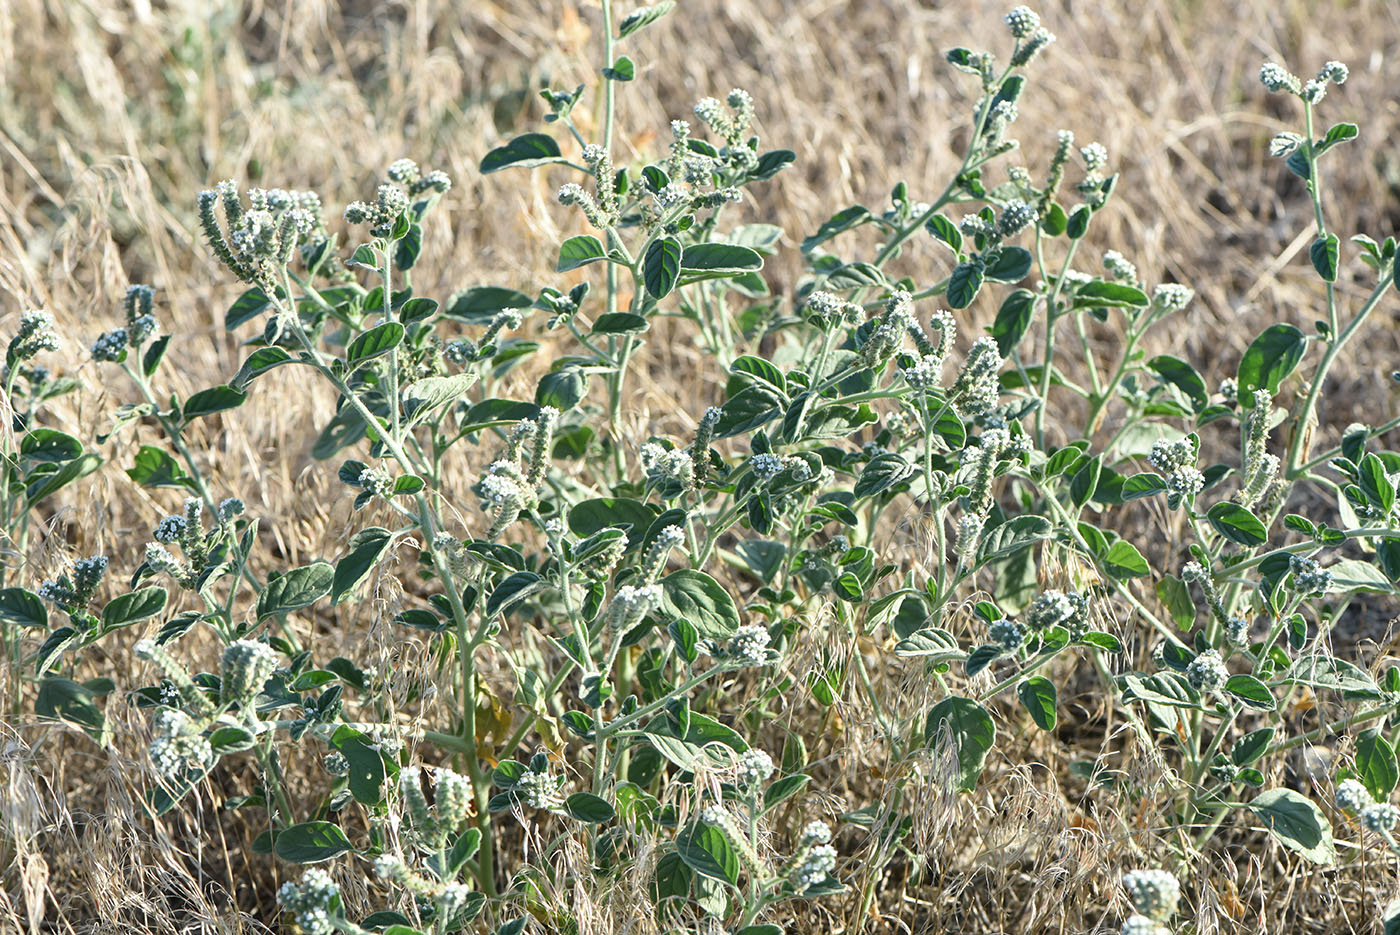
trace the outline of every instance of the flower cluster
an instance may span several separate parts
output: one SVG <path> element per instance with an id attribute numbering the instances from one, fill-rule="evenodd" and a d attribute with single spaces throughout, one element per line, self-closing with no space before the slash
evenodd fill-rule
<path id="1" fill-rule="evenodd" d="M 277 901 L 292 918 L 303 935 L 328 935 L 335 930 L 334 921 L 342 913 L 340 889 L 325 870 L 318 868 L 310 868 L 304 873 L 300 882 L 286 881 L 277 892 Z"/>
<path id="2" fill-rule="evenodd" d="M 989 337 L 980 338 L 971 346 L 964 364 L 949 394 L 959 415 L 968 419 L 988 414 L 996 407 L 1000 393 L 999 374 L 1003 361 L 995 340 Z"/>
<path id="3" fill-rule="evenodd" d="M 107 556 L 94 555 L 73 561 L 71 574 L 60 575 L 57 579 L 44 582 L 38 589 L 38 595 L 70 613 L 84 609 L 96 594 L 108 566 Z"/>
<path id="4" fill-rule="evenodd" d="M 206 239 L 219 260 L 239 279 L 273 294 L 282 270 L 290 263 L 297 246 L 324 228 L 319 197 L 314 192 L 255 189 L 247 191 L 249 205 L 245 208 L 236 184 L 226 179 L 211 190 L 202 191 L 198 198 L 199 219 Z M 227 235 L 220 224 L 217 211 L 222 206 Z"/>
<path id="5" fill-rule="evenodd" d="M 19 327 L 9 343 L 6 356 L 7 366 L 13 366 L 19 362 L 28 360 L 45 351 L 54 351 L 59 348 L 60 342 L 52 315 L 42 310 L 31 310 L 22 314 Z"/>
<path id="6" fill-rule="evenodd" d="M 225 648 L 222 654 L 220 671 L 222 699 L 227 703 L 247 704 L 260 692 L 276 666 L 277 660 L 275 652 L 265 643 L 247 640 L 236 640 Z"/>
<path id="7" fill-rule="evenodd" d="M 1166 479 L 1169 509 L 1177 509 L 1184 501 L 1188 501 L 1201 491 L 1204 485 L 1204 475 L 1195 465 L 1197 454 L 1197 445 L 1193 437 L 1189 437 L 1173 441 L 1160 439 L 1154 444 L 1148 460 Z"/>
<path id="8" fill-rule="evenodd" d="M 1165 923 L 1176 911 L 1180 896 L 1180 885 L 1175 876 L 1164 870 L 1135 870 L 1124 874 L 1122 881 L 1136 914 L 1135 918 L 1143 918 L 1155 924 Z M 1125 934 L 1133 930 L 1125 926 Z M 1134 919 L 1129 919 L 1129 925 L 1134 924 Z"/>
<path id="9" fill-rule="evenodd" d="M 1185 673 L 1188 681 L 1197 691 L 1213 691 L 1221 688 L 1229 677 L 1229 672 L 1220 653 L 1211 649 L 1201 653 L 1187 665 Z"/>
<path id="10" fill-rule="evenodd" d="M 1291 555 L 1289 559 L 1289 568 L 1293 575 L 1295 588 L 1302 594 L 1322 594 L 1329 590 L 1334 582 L 1334 574 L 1329 570 L 1321 568 L 1317 560 L 1299 555 Z"/>

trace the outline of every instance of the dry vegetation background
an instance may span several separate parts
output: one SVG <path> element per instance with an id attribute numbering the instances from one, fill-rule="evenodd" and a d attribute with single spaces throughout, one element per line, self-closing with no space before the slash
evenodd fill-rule
<path id="1" fill-rule="evenodd" d="M 161 322 L 176 335 L 166 377 L 181 396 L 227 377 L 243 357 L 221 316 L 240 289 L 211 259 L 195 228 L 194 193 L 220 179 L 320 191 L 333 220 L 347 201 L 369 195 L 382 168 L 401 155 L 449 172 L 457 185 L 432 219 L 415 285 L 425 295 L 490 283 L 534 291 L 554 283 L 555 246 L 578 217 L 555 206 L 556 173 L 515 171 L 481 178 L 474 167 L 489 148 L 540 123 L 539 86 L 573 87 L 597 66 L 597 4 L 538 0 L 405 0 L 393 3 L 268 0 L 244 5 L 200 0 L 0 0 L 0 333 L 8 335 L 26 307 L 51 309 L 69 340 L 51 361 L 88 384 L 55 411 L 56 426 L 90 440 L 111 408 L 132 400 L 85 356 L 89 342 L 119 318 L 118 301 L 128 281 L 154 283 Z M 1348 62 L 1353 77 L 1323 105 L 1323 120 L 1359 122 L 1362 137 L 1327 167 L 1335 229 L 1383 237 L 1400 229 L 1400 6 L 1390 0 L 1053 0 L 1037 7 L 1059 41 L 1037 62 L 1014 129 L 1029 167 L 1043 166 L 1061 127 L 1106 144 L 1122 176 L 1116 198 L 1093 236 L 1137 262 L 1145 280 L 1188 282 L 1200 297 L 1158 347 L 1194 362 L 1212 383 L 1228 374 L 1258 328 L 1281 319 L 1311 332 L 1320 307 L 1305 249 L 1311 238 L 1304 190 L 1265 150 L 1269 137 L 1298 117 L 1282 98 L 1266 98 L 1254 77 L 1262 60 L 1275 59 L 1307 75 L 1330 57 Z M 790 252 L 768 268 L 775 291 L 790 292 L 799 270 L 794 244 L 836 210 L 858 201 L 878 210 L 899 178 L 927 198 L 954 169 L 971 88 L 942 62 L 950 46 L 1008 48 L 1000 18 L 1010 1 L 941 3 L 906 0 L 686 0 L 632 45 L 638 79 L 620 90 L 621 162 L 654 154 L 668 118 L 685 115 L 696 98 L 743 86 L 755 96 L 764 143 L 797 150 L 799 160 L 736 213 L 786 227 Z M 73 731 L 21 722 L 0 723 L 0 931 L 254 931 L 273 922 L 272 891 L 286 868 L 248 854 L 255 827 L 216 808 L 248 778 L 232 774 L 160 823 L 139 817 L 144 723 L 113 696 L 118 741 L 105 751 Z M 1140 800 L 1095 797 L 1067 766 L 1108 749 L 1107 767 L 1151 783 L 1157 755 L 1113 734 L 1120 724 L 1088 683 L 1063 693 L 1065 726 L 1053 737 L 1016 732 L 998 747 L 985 784 L 972 799 L 925 802 L 914 840 L 932 868 L 923 878 L 903 878 L 897 861 L 871 916 L 857 919 L 852 901 L 825 903 L 801 924 L 828 931 L 1068 933 L 1115 931 L 1126 910 L 1115 877 L 1150 854 L 1162 799 L 1150 785 Z M 264 559 L 285 568 L 337 553 L 356 526 L 331 468 L 310 459 L 306 417 L 328 419 L 333 399 L 282 378 L 283 370 L 260 381 L 251 404 L 202 428 L 221 494 L 241 496 L 266 529 Z M 1227 833 L 1185 886 L 1195 932 L 1372 932 L 1395 883 L 1389 857 L 1356 853 L 1354 831 L 1338 828 L 1345 870 L 1317 872 L 1243 826 Z M 175 506 L 170 491 L 136 491 L 121 473 L 135 447 L 129 434 L 103 451 L 109 465 L 69 492 L 35 555 L 0 558 L 25 563 L 30 586 L 56 567 L 59 553 L 109 552 L 124 573 L 156 520 Z M 1349 351 L 1322 403 L 1327 431 L 1394 411 L 1399 335 L 1391 313 Z M 715 375 L 682 332 L 650 345 L 650 375 L 629 415 L 638 438 L 716 401 Z M 813 751 L 818 782 L 833 813 L 878 797 L 884 773 L 859 709 L 848 710 Z M 392 594 L 310 620 L 332 651 L 340 641 L 415 678 L 424 648 L 387 629 Z M 587 932 L 647 931 L 625 899 L 568 906 Z M 91 665 L 133 686 L 132 636 Z M 859 890 L 868 841 L 846 834 L 842 873 Z M 1392 608 L 1377 608 L 1381 623 L 1358 649 L 1366 663 L 1383 655 Z M 938 256 L 919 246 L 899 262 L 928 282 Z M 885 671 L 891 696 L 924 705 L 894 662 Z M 304 762 L 299 787 L 309 797 L 323 780 Z M 1349 295 L 1363 266 L 1351 262 L 1338 285 Z M 1305 789 L 1308 777 L 1292 768 L 1274 779 Z M 980 324 L 998 299 L 985 299 L 969 311 Z M 1109 329 L 1095 335 L 1105 356 L 1117 351 Z"/>

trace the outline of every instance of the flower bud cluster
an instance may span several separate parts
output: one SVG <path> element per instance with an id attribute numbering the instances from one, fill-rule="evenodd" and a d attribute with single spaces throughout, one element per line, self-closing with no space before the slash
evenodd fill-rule
<path id="1" fill-rule="evenodd" d="M 651 483 L 662 483 L 668 481 L 675 481 L 687 487 L 693 482 L 694 466 L 691 453 L 685 449 L 669 449 L 657 442 L 648 442 L 643 444 L 639 452 L 641 465 Z"/>
<path id="2" fill-rule="evenodd" d="M 1022 5 L 1006 16 L 1006 22 L 1017 42 L 1011 61 L 1013 67 L 1023 67 L 1029 64 L 1042 50 L 1055 41 L 1056 36 L 1040 25 L 1038 16 Z M 1031 27 L 1033 21 L 1038 25 Z"/>
<path id="3" fill-rule="evenodd" d="M 1388 802 L 1379 802 L 1367 806 L 1361 810 L 1359 817 L 1362 824 L 1367 829 L 1377 833 L 1388 833 L 1394 831 L 1400 824 L 1400 809 Z"/>
<path id="4" fill-rule="evenodd" d="M 1195 293 L 1190 287 L 1176 283 L 1164 283 L 1157 286 L 1152 297 L 1152 308 L 1160 314 L 1165 314 L 1182 310 L 1190 303 Z"/>
<path id="5" fill-rule="evenodd" d="M 1000 645 L 1005 651 L 1012 652 L 1021 646 L 1025 638 L 1025 629 L 1016 621 L 1008 619 L 1000 619 L 990 624 L 988 632 L 990 640 L 994 643 Z"/>
<path id="6" fill-rule="evenodd" d="M 1289 561 L 1290 570 L 1293 575 L 1295 588 L 1302 594 L 1321 594 L 1329 590 L 1334 582 L 1334 574 L 1329 570 L 1323 569 L 1315 559 L 1297 555 L 1291 555 Z"/>
<path id="7" fill-rule="evenodd" d="M 205 236 L 217 257 L 242 281 L 258 286 L 271 295 L 281 271 L 290 261 L 298 243 L 307 239 L 321 227 L 319 216 L 320 200 L 314 193 L 277 190 L 251 189 L 247 193 L 250 205 L 245 209 L 236 184 L 231 180 L 224 180 L 212 190 L 201 191 L 198 200 L 199 218 Z M 227 237 L 218 219 L 217 210 L 221 205 L 227 227 Z"/>
<path id="8" fill-rule="evenodd" d="M 1187 665 L 1185 674 L 1189 683 L 1200 692 L 1213 691 L 1222 687 L 1229 678 L 1229 673 L 1219 652 L 1211 648 L 1201 653 Z"/>
<path id="9" fill-rule="evenodd" d="M 743 832 L 734 816 L 720 804 L 705 808 L 700 814 L 700 821 L 705 824 L 718 830 L 737 855 L 740 861 L 753 876 L 762 879 L 767 877 L 767 865 L 750 840 L 748 835 Z"/>
<path id="10" fill-rule="evenodd" d="M 55 323 L 51 314 L 42 310 L 31 310 L 22 314 L 19 327 L 9 343 L 6 356 L 8 365 L 12 366 L 18 362 L 29 360 L 45 351 L 56 351 L 60 345 L 59 337 L 55 329 Z"/>
<path id="11" fill-rule="evenodd" d="M 544 771 L 528 770 L 514 784 L 511 790 L 516 798 L 525 808 L 548 811 L 559 808 L 564 801 L 560 791 L 560 781 Z"/>
<path id="12" fill-rule="evenodd" d="M 988 413 L 996 407 L 1000 393 L 999 371 L 1004 361 L 993 338 L 980 338 L 971 346 L 964 364 L 949 394 L 959 415 L 965 418 L 974 418 Z"/>
<path id="13" fill-rule="evenodd" d="M 1114 250 L 1107 250 L 1103 256 L 1103 264 L 1105 269 L 1114 281 L 1136 286 L 1139 282 L 1137 268 L 1118 251 Z"/>
<path id="14" fill-rule="evenodd" d="M 209 741 L 194 720 L 182 710 L 163 707 L 155 716 L 153 737 L 149 749 L 152 764 L 161 775 L 173 782 L 201 774 L 211 766 L 216 759 Z"/>
<path id="15" fill-rule="evenodd" d="M 711 646 L 710 651 L 715 657 L 737 668 L 765 666 L 777 660 L 778 652 L 770 647 L 771 638 L 768 629 L 758 624 L 747 624 L 738 628 L 735 633 L 724 646 Z"/>
<path id="16" fill-rule="evenodd" d="M 43 582 L 38 589 L 39 596 L 51 602 L 67 612 L 72 613 L 86 608 L 99 588 L 108 566 L 107 556 L 93 555 L 73 562 L 71 574 L 60 575 L 58 579 Z"/>
<path id="17" fill-rule="evenodd" d="M 334 930 L 334 919 L 341 914 L 341 896 L 339 888 L 324 869 L 311 868 L 304 872 L 300 884 L 287 880 L 277 892 L 278 903 L 289 913 L 303 935 L 330 935 Z"/>
<path id="18" fill-rule="evenodd" d="M 897 352 L 900 348 L 913 320 L 911 294 L 902 290 L 895 290 L 886 302 L 885 308 L 874 329 L 859 350 L 861 365 L 868 368 L 877 368 Z"/>
<path id="19" fill-rule="evenodd" d="M 1004 20 L 1013 37 L 1017 39 L 1027 39 L 1033 35 L 1040 25 L 1040 16 L 1026 5 L 1016 7 L 1005 15 Z"/>
<path id="20" fill-rule="evenodd" d="M 1362 783 L 1354 779 L 1348 779 L 1339 783 L 1336 789 L 1334 799 L 1335 804 L 1338 809 L 1349 815 L 1355 815 L 1360 813 L 1366 808 L 1377 803 L 1369 791 Z"/>
<path id="21" fill-rule="evenodd" d="M 1267 390 L 1263 388 L 1254 390 L 1255 404 L 1246 421 L 1245 442 L 1242 470 L 1245 481 L 1240 493 L 1240 502 L 1246 507 L 1252 507 L 1267 491 L 1277 474 L 1279 463 L 1278 457 L 1267 452 L 1267 446 L 1272 408 L 1272 396 Z"/>
<path id="22" fill-rule="evenodd" d="M 1026 625 L 1030 630 L 1039 632 L 1051 627 L 1061 626 L 1073 631 L 1081 625 L 1087 614 L 1088 606 L 1088 597 L 1078 592 L 1065 592 L 1054 589 L 1039 593 L 1025 612 Z"/>
<path id="23" fill-rule="evenodd" d="M 1180 896 L 1180 884 L 1175 877 L 1164 869 L 1130 871 L 1123 876 L 1123 885 L 1136 912 L 1153 920 L 1163 922 L 1176 912 Z"/>
<path id="24" fill-rule="evenodd" d="M 1183 501 L 1188 501 L 1204 487 L 1204 474 L 1194 466 L 1197 454 L 1196 444 L 1188 437 L 1174 441 L 1160 439 L 1154 444 L 1148 460 L 1166 479 L 1168 494 L 1168 508 L 1177 509 Z"/>
<path id="25" fill-rule="evenodd" d="M 809 294 L 803 307 L 802 314 L 817 327 L 826 330 L 842 323 L 852 326 L 858 325 L 865 317 L 864 310 L 857 304 L 844 299 L 831 292 L 819 290 Z"/>
<path id="26" fill-rule="evenodd" d="M 245 705 L 256 697 L 276 667 L 277 659 L 275 652 L 265 643 L 247 640 L 237 640 L 227 646 L 221 655 L 221 692 L 224 702 Z"/>
<path id="27" fill-rule="evenodd" d="M 649 612 L 660 604 L 662 595 L 661 586 L 654 584 L 647 584 L 642 586 L 624 585 L 615 591 L 607 611 L 606 624 L 615 633 L 624 633 L 636 627 Z"/>
<path id="28" fill-rule="evenodd" d="M 736 777 L 740 786 L 746 789 L 755 790 L 770 778 L 775 770 L 774 762 L 767 753 L 755 747 L 738 756 L 735 766 Z"/>
<path id="29" fill-rule="evenodd" d="M 214 713 L 214 707 L 190 675 L 185 666 L 173 657 L 164 646 L 150 640 L 142 640 L 135 645 L 134 652 L 138 658 L 146 659 L 156 664 L 174 686 L 185 706 L 197 717 L 201 719 L 211 717 Z"/>

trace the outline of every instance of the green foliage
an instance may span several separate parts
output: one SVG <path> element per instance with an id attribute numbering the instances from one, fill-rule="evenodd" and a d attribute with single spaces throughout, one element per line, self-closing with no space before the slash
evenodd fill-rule
<path id="1" fill-rule="evenodd" d="M 703 915 L 747 935 L 777 931 L 759 917 L 786 901 L 840 893 L 839 846 L 824 823 L 801 825 L 817 737 L 781 736 L 777 701 L 835 715 L 856 702 L 872 711 L 889 764 L 887 817 L 861 807 L 842 817 L 882 836 L 881 861 L 904 849 L 923 761 L 948 793 L 973 793 L 1001 768 L 1024 719 L 1058 731 L 1061 693 L 1078 666 L 1147 744 L 1160 744 L 1178 800 L 1161 837 L 1203 849 L 1229 818 L 1322 865 L 1338 859 L 1327 815 L 1307 795 L 1266 784 L 1285 750 L 1357 728 L 1350 775 L 1377 801 L 1397 784 L 1392 719 L 1400 671 L 1378 684 L 1327 639 L 1357 593 L 1393 595 L 1400 577 L 1399 456 L 1381 438 L 1398 422 L 1349 429 L 1335 449 L 1309 447 L 1329 367 L 1379 304 L 1396 276 L 1394 243 L 1357 238 L 1376 284 L 1349 318 L 1333 287 L 1346 263 L 1341 239 L 1326 229 L 1316 161 L 1358 131 L 1274 141 L 1288 169 L 1307 180 L 1328 319 L 1310 339 L 1295 324 L 1267 327 L 1214 394 L 1196 364 L 1140 345 L 1186 314 L 1186 286 L 1141 281 L 1131 261 L 1109 250 L 1100 276 L 1075 269 L 1117 178 L 1090 143 L 1076 154 L 1066 133 L 1040 176 L 996 162 L 1031 85 L 1027 66 L 1050 40 L 1018 11 L 1009 66 L 966 48 L 948 53 L 951 67 L 974 76 L 963 160 L 946 189 L 918 202 L 902 182 L 880 210 L 854 205 L 799 241 L 803 272 L 791 295 L 774 295 L 764 267 L 785 233 L 769 224 L 730 224 L 729 204 L 754 199 L 797 156 L 761 148 L 745 91 L 697 103 L 663 150 L 615 166 L 613 95 L 631 92 L 634 59 L 616 46 L 672 10 L 672 2 L 636 9 L 616 22 L 604 0 L 603 119 L 590 143 L 571 113 L 588 91 L 544 91 L 548 124 L 490 150 L 478 170 L 531 169 L 565 180 L 558 199 L 592 229 L 559 243 L 554 278 L 533 295 L 503 286 L 470 285 L 441 302 L 415 292 L 425 219 L 452 181 L 400 159 L 388 168 L 372 202 L 352 202 L 341 246 L 311 193 L 248 191 L 227 182 L 199 197 L 200 217 L 212 254 L 248 288 L 224 316 L 253 348 L 227 381 L 181 399 L 153 383 L 166 357 L 147 288 L 128 293 L 126 327 L 102 336 L 92 353 L 139 395 L 102 436 L 128 478 L 155 498 L 176 489 L 185 499 L 122 563 L 129 590 L 101 601 L 106 560 L 95 557 L 33 582 L 0 565 L 0 617 L 12 658 L 36 684 L 35 714 L 102 742 L 114 731 L 98 701 L 116 690 L 106 677 L 72 678 L 105 657 L 86 651 L 116 630 L 146 625 L 138 650 L 159 680 L 126 694 L 150 716 L 154 812 L 174 809 L 230 757 L 256 768 L 266 829 L 257 846 L 300 865 L 361 854 L 435 933 L 466 930 L 488 906 L 498 932 L 521 930 L 554 856 L 584 852 L 600 875 L 655 852 L 650 872 L 657 916 Z M 369 514 L 333 555 L 285 570 L 260 551 L 262 522 L 214 493 L 194 420 L 236 419 L 254 405 L 293 405 L 258 379 L 277 367 L 328 386 L 337 398 L 325 424 L 308 426 L 308 450 L 337 458 L 340 495 Z M 1 523 L 17 555 L 29 555 L 35 510 L 101 459 L 83 439 L 41 423 L 62 386 L 21 364 L 50 344 L 42 317 L 26 317 L 9 351 Z M 393 602 L 384 626 L 401 627 L 432 648 L 441 721 L 410 726 L 387 678 L 346 657 L 325 658 L 317 629 Z M 671 437 L 635 438 L 625 415 L 658 317 L 674 317 L 718 380 L 703 412 L 670 414 Z M 291 913 L 321 909 L 331 930 L 362 931 L 312 870 L 282 896 Z M 296 744 L 325 762 L 315 801 L 293 800 L 280 765 Z M 1341 722 L 1302 733 L 1289 711 L 1300 690 L 1324 694 L 1351 712 Z M 550 823 L 529 869 L 503 850 L 506 821 Z M 997 309 L 988 337 L 965 335 L 932 301 Z M 902 250 L 927 234 L 941 263 L 899 279 Z M 929 533 L 927 555 L 890 554 L 890 529 L 916 524 Z M 1112 321 L 1126 346 L 1112 362 L 1096 359 L 1088 329 Z M 1303 483 L 1338 492 L 1335 512 L 1293 494 Z M 871 670 L 928 692 L 885 698 Z M 218 660 L 195 661 L 200 627 L 222 645 Z M 122 441 L 142 421 L 161 429 L 159 445 Z M 470 464 L 475 483 L 455 490 L 443 464 Z M 540 331 L 561 332 L 549 359 L 537 359 Z M 386 909 L 383 930 L 411 932 L 408 918 Z M 508 372 L 535 374 L 534 391 L 515 393 Z"/>

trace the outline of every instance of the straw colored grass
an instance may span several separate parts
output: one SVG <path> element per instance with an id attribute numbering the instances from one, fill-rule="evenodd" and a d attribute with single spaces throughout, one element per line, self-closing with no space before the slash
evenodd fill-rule
<path id="1" fill-rule="evenodd" d="M 194 193 L 219 179 L 320 191 L 333 218 L 400 155 L 449 172 L 458 184 L 430 223 L 414 287 L 436 297 L 470 285 L 557 286 L 554 246 L 576 220 L 553 202 L 559 175 L 518 171 L 483 177 L 474 168 L 489 148 L 540 123 L 540 86 L 573 87 L 597 68 L 597 3 L 273 0 L 244 4 L 206 0 L 0 0 L 0 334 L 29 306 L 50 309 L 70 339 L 56 363 L 88 384 L 55 410 L 56 426 L 90 440 L 109 410 L 129 400 L 85 355 L 85 346 L 112 323 L 128 282 L 154 283 L 160 317 L 176 335 L 165 377 L 182 396 L 233 373 L 242 355 L 221 316 L 240 288 L 215 265 L 196 233 Z M 1307 262 L 1306 193 L 1265 148 L 1294 119 L 1253 80 L 1261 60 L 1276 59 L 1307 73 L 1330 57 L 1352 65 L 1352 79 L 1325 103 L 1326 116 L 1361 123 L 1361 139 L 1328 166 L 1335 229 L 1383 238 L 1400 227 L 1400 6 L 1383 0 L 1055 1 L 1038 8 L 1059 40 L 1038 63 L 1014 130 L 1030 166 L 1043 165 L 1061 127 L 1106 144 L 1123 178 L 1090 247 L 1120 249 L 1150 282 L 1180 280 L 1199 291 L 1191 312 L 1149 351 L 1176 353 L 1218 380 L 1262 326 L 1281 319 L 1311 332 L 1321 295 Z M 919 864 L 857 827 L 839 837 L 850 898 L 819 903 L 790 920 L 790 932 L 1092 933 L 1116 930 L 1127 909 L 1115 880 L 1151 852 L 1171 797 L 1158 783 L 1161 753 L 1141 746 L 1087 675 L 1062 689 L 1064 725 L 1053 737 L 1011 726 L 975 796 L 950 796 L 938 750 L 919 762 L 882 763 L 877 724 L 860 702 L 844 702 L 818 722 L 811 704 L 778 715 L 806 721 L 817 801 L 831 816 L 879 800 L 901 774 L 916 776 L 909 844 Z M 767 269 L 776 294 L 790 294 L 801 272 L 794 244 L 835 211 L 857 201 L 879 210 L 896 180 L 930 197 L 956 166 L 970 89 L 942 63 L 947 47 L 1003 44 L 1003 3 L 919 3 L 912 0 L 690 0 L 636 41 L 637 80 L 621 89 L 620 163 L 655 153 L 659 131 L 700 97 L 743 86 L 755 97 L 764 142 L 797 150 L 799 161 L 735 214 L 784 226 L 790 250 Z M 75 732 L 22 719 L 0 723 L 0 932 L 256 932 L 277 927 L 273 891 L 288 869 L 250 851 L 256 828 L 218 803 L 247 789 L 250 778 L 225 768 L 185 808 L 153 821 L 140 812 L 145 724 L 115 695 L 107 707 L 115 738 L 104 750 Z M 328 420 L 334 399 L 278 372 L 260 381 L 251 405 L 204 425 L 200 444 L 222 495 L 239 495 L 263 521 L 262 571 L 335 555 L 360 523 L 328 466 L 310 459 L 306 422 Z M 1370 933 L 1395 884 L 1393 860 L 1354 853 L 1355 832 L 1340 829 L 1344 869 L 1318 872 L 1242 825 L 1228 828 L 1183 886 L 1197 932 Z M 37 583 L 63 554 L 124 553 L 174 504 L 169 491 L 141 492 L 125 480 L 133 435 L 106 446 L 107 466 L 64 496 L 31 555 L 0 555 Z M 654 333 L 627 426 L 639 436 L 681 426 L 717 398 L 716 374 L 682 328 Z M 301 623 L 333 654 L 338 641 L 392 673 L 396 697 L 430 675 L 426 647 L 388 626 L 398 598 L 391 589 Z M 1353 345 L 1322 400 L 1323 435 L 1395 410 L 1398 329 L 1386 319 Z M 543 892 L 540 918 L 572 916 L 582 933 L 651 932 L 636 876 Z M 892 655 L 867 645 L 892 708 L 925 711 L 928 693 Z M 139 683 L 128 639 L 84 664 L 130 688 Z M 1377 606 L 1357 655 L 1368 665 L 1384 659 L 1392 606 Z M 900 257 L 896 270 L 928 274 L 942 259 L 925 243 Z M 291 762 L 292 790 L 308 798 L 324 779 L 313 762 Z M 1149 647 L 1128 618 L 1114 622 L 1140 664 Z M 1300 758 L 1269 779 L 1306 789 L 1310 780 Z M 1117 353 L 1117 336 L 1106 326 L 1092 335 L 1106 359 Z M 888 534 L 916 555 L 924 537 L 904 526 Z M 1346 296 L 1363 290 L 1353 263 L 1337 283 Z M 349 900 L 359 897 L 364 874 L 340 870 Z M 964 314 L 974 328 L 995 311 L 986 298 Z M 464 494 L 476 465 L 461 464 L 452 483 Z M 1127 776 L 1144 792 L 1135 799 L 1115 792 Z"/>

